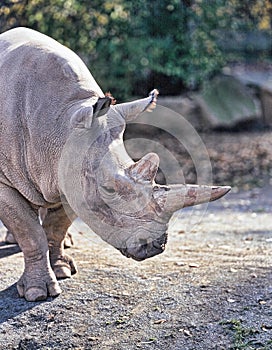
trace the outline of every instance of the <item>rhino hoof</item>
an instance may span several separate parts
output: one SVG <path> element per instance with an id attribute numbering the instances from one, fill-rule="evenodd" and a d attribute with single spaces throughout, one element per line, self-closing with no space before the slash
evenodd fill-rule
<path id="1" fill-rule="evenodd" d="M 66 266 L 55 266 L 53 270 L 57 278 L 57 279 L 61 279 L 70 278 L 72 274 L 70 268 Z"/>
<path id="2" fill-rule="evenodd" d="M 41 288 L 31 287 L 26 291 L 24 296 L 27 301 L 39 301 L 46 300 L 47 296 L 47 290 L 45 290 Z"/>
<path id="3" fill-rule="evenodd" d="M 69 256 L 65 254 L 64 256 L 58 256 L 57 259 L 51 259 L 51 265 L 54 272 L 58 280 L 59 279 L 70 278 L 73 274 L 77 273 L 77 268 L 73 259 Z"/>
<path id="4" fill-rule="evenodd" d="M 24 283 L 21 278 L 17 284 L 17 289 L 20 297 L 24 297 L 27 301 L 31 301 L 32 302 L 46 300 L 48 296 L 48 295 L 54 297 L 58 296 L 62 292 L 57 281 L 53 281 L 47 284 L 45 282 L 43 287 L 42 285 L 34 286 L 32 286 L 25 289 L 25 283 Z M 40 284 L 40 280 L 39 283 Z"/>

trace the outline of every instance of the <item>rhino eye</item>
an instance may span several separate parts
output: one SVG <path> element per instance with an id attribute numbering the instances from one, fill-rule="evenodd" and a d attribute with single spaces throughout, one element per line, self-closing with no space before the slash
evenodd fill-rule
<path id="1" fill-rule="evenodd" d="M 101 186 L 102 189 L 105 193 L 110 194 L 111 194 L 111 195 L 115 193 L 115 189 L 110 187 L 105 186 Z"/>

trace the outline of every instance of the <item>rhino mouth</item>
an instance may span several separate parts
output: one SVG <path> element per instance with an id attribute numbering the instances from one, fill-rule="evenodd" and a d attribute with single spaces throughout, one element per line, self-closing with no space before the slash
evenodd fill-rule
<path id="1" fill-rule="evenodd" d="M 119 249 L 121 253 L 125 256 L 129 258 L 131 258 L 137 261 L 142 261 L 162 253 L 165 249 L 165 248 L 167 241 L 167 233 L 165 233 L 158 238 L 156 239 L 139 239 L 138 242 L 131 242 L 133 243 L 127 242 L 127 244 L 125 248 L 123 248 Z"/>

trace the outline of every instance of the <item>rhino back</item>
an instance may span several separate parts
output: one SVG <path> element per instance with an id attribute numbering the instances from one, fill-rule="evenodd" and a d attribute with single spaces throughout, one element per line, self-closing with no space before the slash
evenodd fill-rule
<path id="1" fill-rule="evenodd" d="M 44 35 L 26 28 L 16 28 L 0 35 L 0 143 L 1 147 L 0 156 L 0 180 L 8 183 L 19 190 L 28 200 L 38 205 L 45 205 L 58 200 L 57 167 L 62 148 L 71 130 L 69 108 L 88 99 L 102 97 L 103 93 L 86 67 L 79 57 L 74 53 L 54 40 Z"/>

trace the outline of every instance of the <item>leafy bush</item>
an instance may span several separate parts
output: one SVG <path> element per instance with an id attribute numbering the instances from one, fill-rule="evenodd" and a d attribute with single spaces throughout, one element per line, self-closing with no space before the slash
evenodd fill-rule
<path id="1" fill-rule="evenodd" d="M 229 30 L 245 30 L 258 27 L 262 30 L 271 28 L 270 20 L 272 7 L 269 0 L 247 0 L 243 2 L 236 0 L 216 0 L 212 2 L 207 0 L 139 0 L 134 2 L 126 0 L 94 0 L 90 1 L 86 0 L 2 0 L 0 7 L 0 32 L 18 26 L 26 26 L 40 31 L 56 39 L 78 53 L 84 60 L 103 89 L 111 91 L 119 100 L 125 99 L 134 94 L 142 94 L 154 84 L 166 94 L 172 86 L 176 93 L 180 93 L 183 88 L 194 89 L 219 71 L 229 58 L 220 44 L 220 35 Z"/>

